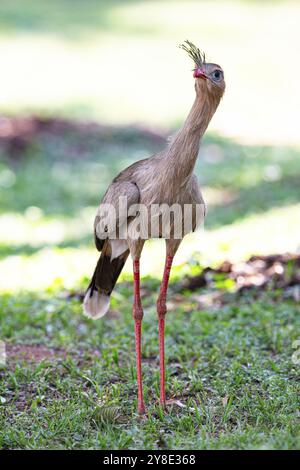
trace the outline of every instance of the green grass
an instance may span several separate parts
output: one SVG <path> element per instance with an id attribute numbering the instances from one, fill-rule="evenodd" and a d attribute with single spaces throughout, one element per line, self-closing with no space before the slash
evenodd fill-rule
<path id="1" fill-rule="evenodd" d="M 8 359 L 7 365 L 1 372 L 0 395 L 2 399 L 0 422 L 0 445 L 4 448 L 30 448 L 161 449 L 217 449 L 238 448 L 299 449 L 299 367 L 292 363 L 292 342 L 300 336 L 299 305 L 268 295 L 258 300 L 248 296 L 213 311 L 199 309 L 193 296 L 189 294 L 177 300 L 167 317 L 166 338 L 167 362 L 167 396 L 181 402 L 183 408 L 173 403 L 164 415 L 158 405 L 158 362 L 157 323 L 155 309 L 155 295 L 157 283 L 146 279 L 144 283 L 148 293 L 144 300 L 145 313 L 143 325 L 143 368 L 147 414 L 143 419 L 136 415 L 136 392 L 133 325 L 131 310 L 131 295 L 127 283 L 119 285 L 112 305 L 115 315 L 95 323 L 82 318 L 80 302 L 76 299 L 66 300 L 58 290 L 42 294 L 4 295 L 1 300 L 2 334 L 8 344 L 37 344 L 56 349 L 57 355 L 55 359 L 30 364 L 20 357 Z"/>

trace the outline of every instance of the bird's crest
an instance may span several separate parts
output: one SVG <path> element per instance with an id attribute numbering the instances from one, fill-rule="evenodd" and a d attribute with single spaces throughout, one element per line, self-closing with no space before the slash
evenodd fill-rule
<path id="1" fill-rule="evenodd" d="M 201 69 L 206 60 L 205 53 L 200 51 L 200 49 L 194 45 L 194 44 L 187 40 L 185 40 L 184 43 L 179 46 L 181 48 L 185 51 L 186 51 L 190 58 L 194 61 L 195 65 Z"/>

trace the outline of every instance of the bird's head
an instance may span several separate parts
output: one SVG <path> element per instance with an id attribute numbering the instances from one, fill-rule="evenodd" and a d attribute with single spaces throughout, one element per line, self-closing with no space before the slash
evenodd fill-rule
<path id="1" fill-rule="evenodd" d="M 219 65 L 212 63 L 207 63 L 206 61 L 205 54 L 200 51 L 201 50 L 189 41 L 185 41 L 180 47 L 187 52 L 194 62 L 195 66 L 193 70 L 193 75 L 195 79 L 195 85 L 196 93 L 202 95 L 207 92 L 210 95 L 218 97 L 220 100 L 225 90 L 225 86 L 224 73 L 222 69 Z"/>

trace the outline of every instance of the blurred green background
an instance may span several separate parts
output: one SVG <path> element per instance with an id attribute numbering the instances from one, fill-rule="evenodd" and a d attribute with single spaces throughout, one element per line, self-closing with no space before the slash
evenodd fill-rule
<path id="1" fill-rule="evenodd" d="M 0 0 L 0 62 L 1 78 L 0 101 L 0 279 L 1 290 L 40 289 L 53 284 L 72 287 L 92 272 L 97 255 L 92 242 L 92 226 L 96 207 L 107 185 L 115 174 L 130 163 L 162 148 L 167 136 L 182 123 L 192 103 L 194 92 L 190 61 L 177 45 L 188 38 L 205 50 L 209 59 L 223 66 L 228 89 L 203 142 L 196 170 L 209 209 L 204 231 L 186 238 L 175 262 L 180 265 L 195 256 L 203 263 L 216 263 L 225 259 L 240 260 L 252 254 L 293 251 L 299 249 L 300 172 L 299 149 L 299 95 L 300 3 L 290 1 L 146 1 L 56 0 L 45 2 L 34 0 Z M 153 240 L 144 251 L 143 273 L 156 273 L 163 265 L 164 243 Z"/>

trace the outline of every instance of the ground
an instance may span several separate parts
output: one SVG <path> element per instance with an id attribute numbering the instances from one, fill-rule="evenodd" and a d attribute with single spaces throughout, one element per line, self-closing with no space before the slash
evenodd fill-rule
<path id="1" fill-rule="evenodd" d="M 229 254 L 225 242 L 227 229 L 236 235 L 236 258 L 245 258 L 248 252 L 281 242 L 270 236 L 286 216 L 287 226 L 280 227 L 280 235 L 287 233 L 286 248 L 296 249 L 292 226 L 296 224 L 299 198 L 297 149 L 268 147 L 260 149 L 260 161 L 246 159 L 244 151 L 255 154 L 255 147 L 245 147 L 212 135 L 207 138 L 202 148 L 203 161 L 198 170 L 209 206 L 205 235 L 212 245 L 196 246 L 196 238 L 176 261 L 171 280 L 166 331 L 168 411 L 164 414 L 158 404 L 158 339 L 155 305 L 163 259 L 156 243 L 148 244 L 145 251 L 142 295 L 145 312 L 143 327 L 143 369 L 147 415 L 141 418 L 136 415 L 136 387 L 132 306 L 132 287 L 131 266 L 127 267 L 113 295 L 110 314 L 96 323 L 82 316 L 81 300 L 97 255 L 93 247 L 91 228 L 96 204 L 112 174 L 141 154 L 159 149 L 166 137 L 141 129 L 108 127 L 32 118 L 28 121 L 8 121 L 11 134 L 2 140 L 1 237 L 1 295 L 0 299 L 1 339 L 6 343 L 7 359 L 1 370 L 0 401 L 0 447 L 5 448 L 64 448 L 197 449 L 252 448 L 299 449 L 299 365 L 293 362 L 293 342 L 300 338 L 298 277 L 294 278 L 293 263 L 287 260 L 284 272 L 275 266 L 273 275 L 282 274 L 284 282 L 268 285 L 264 288 L 235 292 L 235 284 L 250 275 L 253 285 L 259 285 L 262 273 L 257 278 L 249 271 L 236 277 L 225 274 L 228 264 L 220 270 L 202 272 L 207 249 L 215 266 Z M 261 166 L 278 171 L 271 179 L 262 179 Z M 156 265 L 160 270 L 152 269 L 154 257 Z M 225 172 L 229 166 L 233 178 Z M 258 224 L 261 233 L 255 237 Z M 248 246 L 243 246 L 246 233 Z"/>
<path id="2" fill-rule="evenodd" d="M 67 297 L 60 291 L 51 290 L 42 294 L 4 295 L 1 299 L 1 312 L 5 312 L 2 333 L 7 340 L 7 366 L 1 372 L 1 387 L 0 444 L 2 448 L 137 449 L 251 449 L 256 448 L 279 449 L 298 449 L 300 444 L 299 401 L 299 366 L 292 362 L 292 342 L 300 337 L 299 304 L 268 293 L 257 299 L 251 294 L 211 308 L 199 308 L 197 297 L 188 291 L 176 293 L 172 284 L 166 330 L 168 410 L 164 413 L 158 405 L 158 361 L 157 322 L 155 310 L 155 295 L 158 285 L 153 279 L 146 279 L 143 284 L 145 315 L 143 325 L 143 370 L 147 415 L 141 418 L 136 413 L 136 387 L 133 324 L 131 310 L 131 284 L 126 282 L 119 284 L 110 315 L 97 323 L 82 318 L 80 302 L 76 297 Z"/>

